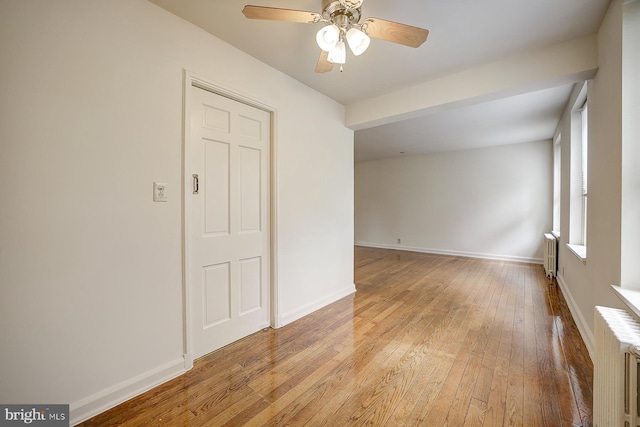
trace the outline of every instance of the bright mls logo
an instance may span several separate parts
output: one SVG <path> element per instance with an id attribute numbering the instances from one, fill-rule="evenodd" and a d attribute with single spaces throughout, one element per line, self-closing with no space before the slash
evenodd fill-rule
<path id="1" fill-rule="evenodd" d="M 46 426 L 69 426 L 69 405 L 61 405 L 0 405 L 0 427 L 7 426 L 17 426 L 21 425 Z"/>

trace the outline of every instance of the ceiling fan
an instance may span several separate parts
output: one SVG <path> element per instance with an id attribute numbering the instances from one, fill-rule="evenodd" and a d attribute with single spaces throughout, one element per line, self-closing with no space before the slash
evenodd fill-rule
<path id="1" fill-rule="evenodd" d="M 318 13 L 298 10 L 246 5 L 242 11 L 245 16 L 250 19 L 270 20 L 303 23 L 321 23 L 325 24 L 317 33 L 316 40 L 321 49 L 321 53 L 315 69 L 319 73 L 331 71 L 334 63 L 340 65 L 340 71 L 343 71 L 343 65 L 346 61 L 346 42 L 355 56 L 361 55 L 369 46 L 371 37 L 388 41 L 415 48 L 421 45 L 426 41 L 429 31 L 424 29 L 377 18 L 367 18 L 360 22 L 361 16 L 361 7 L 364 0 L 322 0 L 322 12 Z"/>

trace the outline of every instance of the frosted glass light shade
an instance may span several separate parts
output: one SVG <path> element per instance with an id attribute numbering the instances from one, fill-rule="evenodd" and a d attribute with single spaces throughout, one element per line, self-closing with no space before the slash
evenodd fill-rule
<path id="1" fill-rule="evenodd" d="M 362 31 L 356 28 L 352 28 L 347 31 L 346 35 L 347 41 L 351 50 L 353 54 L 357 56 L 365 52 L 369 46 L 370 42 L 369 36 Z"/>
<path id="2" fill-rule="evenodd" d="M 316 39 L 317 43 L 322 50 L 329 52 L 335 47 L 339 40 L 340 36 L 340 31 L 338 27 L 334 24 L 332 25 L 328 25 L 322 28 L 317 32 Z"/>
<path id="3" fill-rule="evenodd" d="M 344 64 L 346 61 L 346 47 L 344 41 L 340 40 L 336 44 L 334 48 L 330 51 L 327 58 L 329 62 L 340 64 Z"/>

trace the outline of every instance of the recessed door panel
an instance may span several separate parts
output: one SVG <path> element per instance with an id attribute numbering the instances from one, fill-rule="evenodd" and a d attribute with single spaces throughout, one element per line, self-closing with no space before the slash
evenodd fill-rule
<path id="1" fill-rule="evenodd" d="M 263 133 L 262 128 L 263 123 L 261 121 L 251 117 L 241 115 L 239 116 L 240 126 L 240 133 L 242 136 L 256 140 L 262 140 Z"/>
<path id="2" fill-rule="evenodd" d="M 240 301 L 240 315 L 243 315 L 251 311 L 261 308 L 262 296 L 262 265 L 260 257 L 254 257 L 256 258 L 246 259 L 240 261 L 241 296 Z"/>
<path id="3" fill-rule="evenodd" d="M 204 140 L 204 161 L 205 179 L 202 183 L 204 192 L 205 203 L 204 212 L 205 225 L 204 223 L 205 234 L 229 234 L 230 188 L 230 163 L 230 148 L 228 143 L 217 141 Z"/>
<path id="4" fill-rule="evenodd" d="M 251 232 L 260 231 L 261 223 L 261 190 L 262 186 L 261 177 L 261 154 L 260 150 L 246 147 L 240 147 L 240 190 L 241 188 L 240 200 L 241 204 L 240 209 L 240 232 Z"/>
<path id="5" fill-rule="evenodd" d="M 209 105 L 203 105 L 203 127 L 226 133 L 230 133 L 231 119 L 231 115 L 230 111 L 223 110 Z"/>
<path id="6" fill-rule="evenodd" d="M 230 263 L 223 263 L 217 265 L 205 267 L 203 271 L 203 286 L 202 305 L 204 322 L 203 327 L 207 328 L 228 320 L 231 318 L 230 285 Z"/>

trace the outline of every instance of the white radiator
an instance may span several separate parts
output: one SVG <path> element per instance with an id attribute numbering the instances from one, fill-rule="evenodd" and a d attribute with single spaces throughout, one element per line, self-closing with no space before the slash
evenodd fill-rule
<path id="1" fill-rule="evenodd" d="M 595 306 L 595 352 L 593 398 L 593 423 L 595 427 L 640 427 L 640 418 L 638 412 L 638 372 L 640 336 L 640 324 L 625 311 L 619 309 Z"/>
<path id="2" fill-rule="evenodd" d="M 546 276 L 550 278 L 556 277 L 557 265 L 557 242 L 555 236 L 549 233 L 544 233 L 544 244 L 543 263 L 545 271 Z"/>

